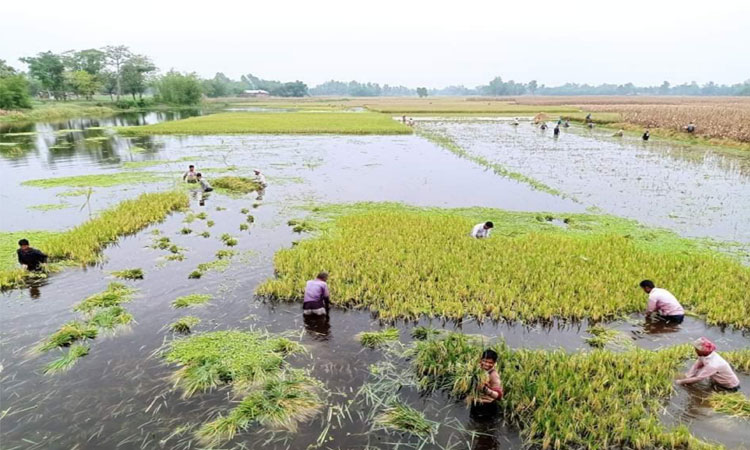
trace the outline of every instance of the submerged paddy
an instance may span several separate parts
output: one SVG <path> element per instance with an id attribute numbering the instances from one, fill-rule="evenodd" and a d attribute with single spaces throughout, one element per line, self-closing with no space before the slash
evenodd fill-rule
<path id="1" fill-rule="evenodd" d="M 566 216 L 583 212 L 586 207 L 507 179 L 457 157 L 416 136 L 248 136 L 148 137 L 126 142 L 115 136 L 112 141 L 92 142 L 62 154 L 37 150 L 20 159 L 0 159 L 0 164 L 12 174 L 2 200 L 31 204 L 51 203 L 70 188 L 42 189 L 20 186 L 19 171 L 29 180 L 119 171 L 123 161 L 176 160 L 191 156 L 200 170 L 236 166 L 236 176 L 249 176 L 252 168 L 260 167 L 271 182 L 265 191 L 230 197 L 217 191 L 206 197 L 188 188 L 189 211 L 170 214 L 163 221 L 105 247 L 95 266 L 66 269 L 27 289 L 4 292 L 0 308 L 0 343 L 2 347 L 3 447 L 31 449 L 83 445 L 94 448 L 204 448 L 199 430 L 220 418 L 238 419 L 221 423 L 224 430 L 237 429 L 236 435 L 216 447 L 292 449 L 310 446 L 404 448 L 420 439 L 373 423 L 382 410 L 360 402 L 356 391 L 371 380 L 370 365 L 391 361 L 400 376 L 410 374 L 408 361 L 394 358 L 383 349 L 410 343 L 414 323 L 396 322 L 399 338 L 375 350 L 363 349 L 356 335 L 387 329 L 367 311 L 334 307 L 328 320 L 302 319 L 298 303 L 260 301 L 251 294 L 261 283 L 274 277 L 273 254 L 308 237 L 295 232 L 288 222 L 320 225 L 307 211 L 322 204 L 389 200 L 418 206 L 463 207 L 467 205 L 525 211 L 541 211 L 538 228 L 564 228 Z M 321 413 L 298 423 L 296 434 L 280 430 L 270 421 L 248 420 L 246 430 L 236 426 L 249 417 L 233 413 L 245 398 L 223 381 L 216 390 L 197 392 L 185 400 L 169 379 L 179 368 L 153 352 L 181 336 L 169 327 L 188 313 L 199 321 L 188 336 L 198 336 L 217 331 L 252 329 L 300 342 L 308 353 L 288 356 L 283 364 L 292 370 L 303 370 L 320 383 Z M 129 283 L 138 288 L 138 297 L 123 305 L 135 320 L 113 338 L 104 333 L 88 343 L 89 351 L 68 371 L 44 376 L 44 367 L 60 355 L 54 349 L 41 358 L 26 360 L 26 351 L 70 321 L 86 319 L 73 308 L 84 299 L 107 290 L 111 272 L 141 267 L 146 277 Z M 425 424 L 439 424 L 430 435 L 435 443 L 423 448 L 522 449 L 520 430 L 512 426 L 485 427 L 472 421 L 464 404 L 437 391 L 425 396 L 406 386 L 392 390 L 409 409 L 394 410 L 391 423 L 426 431 Z M 480 324 L 469 318 L 450 322 L 420 317 L 419 324 L 497 339 L 502 336 L 512 351 L 564 348 L 569 356 L 590 351 L 586 321 L 576 324 L 554 321 L 548 326 L 485 322 Z M 742 420 L 707 408 L 693 413 L 693 391 L 679 387 L 661 401 L 676 413 L 660 420 L 667 431 L 686 424 L 697 438 L 734 448 L 750 439 Z M 645 326 L 637 315 L 605 325 L 625 332 L 636 347 L 654 349 L 685 343 L 701 335 L 710 336 L 724 350 L 747 348 L 749 340 L 740 332 L 708 326 L 700 318 L 688 317 L 680 329 L 657 332 Z M 70 227 L 88 220 L 86 209 L 77 217 L 78 203 L 74 209 L 42 212 L 13 208 L 2 219 L 2 229 L 15 230 L 34 224 Z M 92 214 L 142 193 L 172 188 L 173 181 L 97 189 L 92 197 Z M 234 250 L 250 258 L 232 258 L 225 271 L 208 270 L 200 279 L 186 279 L 193 269 L 230 256 L 221 250 Z M 176 309 L 170 305 L 176 298 L 195 293 L 212 294 L 212 300 L 200 308 Z M 144 170 L 173 171 L 172 179 L 180 178 L 187 162 Z M 238 240 L 234 247 L 226 247 L 221 238 L 225 233 Z M 248 230 L 238 231 L 249 213 L 255 218 Z M 273 396 L 258 396 L 264 406 L 273 406 Z M 635 300 L 646 303 L 642 292 L 634 291 Z M 272 180 L 295 178 L 295 183 L 277 183 Z M 508 221 L 508 230 L 525 223 Z M 186 225 L 194 232 L 184 235 L 179 232 Z M 146 149 L 141 153 L 132 152 L 133 145 Z M 161 238 L 169 238 L 165 248 L 160 248 Z M 750 380 L 741 374 L 743 386 Z"/>

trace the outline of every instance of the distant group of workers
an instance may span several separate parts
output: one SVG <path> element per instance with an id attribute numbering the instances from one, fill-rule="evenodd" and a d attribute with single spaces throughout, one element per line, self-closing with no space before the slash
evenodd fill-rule
<path id="1" fill-rule="evenodd" d="M 402 123 L 407 125 L 410 126 L 414 126 L 415 124 L 413 118 L 407 118 L 404 114 L 402 117 Z"/>
<path id="2" fill-rule="evenodd" d="M 199 183 L 203 192 L 211 192 L 213 189 L 207 180 L 202 175 L 200 172 L 196 172 L 195 166 L 191 164 L 188 166 L 188 170 L 184 173 L 182 179 L 188 183 Z M 266 178 L 259 169 L 254 169 L 255 180 L 261 187 L 265 188 L 267 184 Z"/>

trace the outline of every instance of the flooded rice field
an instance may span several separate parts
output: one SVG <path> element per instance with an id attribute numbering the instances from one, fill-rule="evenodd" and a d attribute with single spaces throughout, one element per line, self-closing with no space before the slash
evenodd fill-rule
<path id="1" fill-rule="evenodd" d="M 228 388 L 182 398 L 170 379 L 176 367 L 163 361 L 158 351 L 174 337 L 167 324 L 186 314 L 170 305 L 176 297 L 196 293 L 211 294 L 209 304 L 188 311 L 202 320 L 195 332 L 230 329 L 264 330 L 298 336 L 308 353 L 292 357 L 291 366 L 308 368 L 328 391 L 323 413 L 293 434 L 272 433 L 256 428 L 238 435 L 221 448 L 410 448 L 407 437 L 371 431 L 367 418 L 370 408 L 354 395 L 369 379 L 369 365 L 388 360 L 386 352 L 364 349 L 354 337 L 358 332 L 379 329 L 384 325 L 366 311 L 333 309 L 329 319 L 303 318 L 298 304 L 265 302 L 252 296 L 256 286 L 273 275 L 273 253 L 305 237 L 293 231 L 286 221 L 306 215 L 300 206 L 354 201 L 391 201 L 423 206 L 457 207 L 482 206 L 524 211 L 583 212 L 590 206 L 689 235 L 750 242 L 750 186 L 748 161 L 720 156 L 682 157 L 692 149 L 644 147 L 638 142 L 618 142 L 578 129 L 555 140 L 526 125 L 515 128 L 499 123 L 429 123 L 422 126 L 442 128 L 469 151 L 479 153 L 574 196 L 579 202 L 534 190 L 525 184 L 500 177 L 417 136 L 382 137 L 310 136 L 231 136 L 120 138 L 106 127 L 174 119 L 181 116 L 142 115 L 35 125 L 25 131 L 5 130 L 0 142 L 20 142 L 19 147 L 0 146 L 0 170 L 8 174 L 0 198 L 5 210 L 0 221 L 0 231 L 63 230 L 124 199 L 177 185 L 189 163 L 209 178 L 225 174 L 250 175 L 253 168 L 264 170 L 270 184 L 266 190 L 241 197 L 191 191 L 191 213 L 205 213 L 208 218 L 184 223 L 189 214 L 178 213 L 104 250 L 104 262 L 94 267 L 68 269 L 30 288 L 4 292 L 0 298 L 0 379 L 2 446 L 5 450 L 54 448 L 99 449 L 202 448 L 192 435 L 196 427 L 233 407 L 235 399 Z M 35 355 L 32 347 L 76 316 L 72 306 L 113 282 L 110 271 L 142 267 L 145 279 L 126 283 L 138 290 L 127 308 L 136 321 L 124 329 L 92 341 L 90 353 L 68 372 L 45 376 L 41 368 L 58 355 Z M 440 394 L 423 395 L 404 387 L 403 397 L 440 426 L 435 443 L 423 448 L 522 448 L 517 430 L 474 422 L 465 407 Z M 422 320 L 420 324 L 504 339 L 511 347 L 586 350 L 586 322 L 533 325 Z M 750 441 L 750 430 L 743 420 L 716 413 L 704 403 L 705 390 L 680 388 L 665 406 L 663 421 L 670 424 L 685 423 L 697 437 L 736 448 Z M 748 348 L 750 336 L 735 330 L 708 326 L 691 316 L 678 328 L 645 327 L 638 316 L 611 324 L 637 346 L 653 349 L 687 342 L 704 335 L 724 349 Z M 219 237 L 226 232 L 238 239 L 237 255 L 229 266 L 207 271 L 200 279 L 188 279 L 189 273 L 224 247 Z M 46 187 L 22 185 L 29 180 L 86 175 L 126 175 L 122 183 L 101 183 L 89 187 L 60 185 Z M 172 261 L 152 244 L 162 235 L 184 249 L 185 260 Z M 396 323 L 402 343 L 408 343 L 414 323 Z M 245 221 L 244 207 L 256 218 L 248 232 L 239 228 Z M 29 208 L 60 203 L 60 208 Z M 750 386 L 750 378 L 742 375 L 742 386 Z"/>

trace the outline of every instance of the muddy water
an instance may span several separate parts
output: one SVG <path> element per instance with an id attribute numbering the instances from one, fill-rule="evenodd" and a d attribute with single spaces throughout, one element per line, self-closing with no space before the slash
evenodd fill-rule
<path id="1" fill-rule="evenodd" d="M 552 128 L 542 131 L 526 122 L 514 127 L 509 120 L 471 122 L 447 122 L 434 120 L 422 122 L 420 126 L 447 133 L 465 150 L 533 178 L 576 198 L 588 206 L 594 206 L 614 215 L 632 218 L 646 224 L 672 229 L 684 235 L 750 243 L 750 155 L 741 152 L 723 153 L 708 148 L 655 141 L 644 142 L 635 137 L 611 138 L 612 130 L 590 130 L 579 127 L 563 128 L 559 138 L 553 137 Z"/>
<path id="2" fill-rule="evenodd" d="M 271 182 L 259 207 L 252 209 L 256 194 L 237 199 L 213 193 L 200 203 L 198 194 L 193 196 L 191 210 L 206 212 L 214 228 L 197 219 L 188 225 L 195 233 L 182 236 L 184 214 L 178 214 L 105 250 L 105 263 L 85 270 L 69 270 L 54 276 L 43 286 L 4 293 L 0 306 L 1 379 L 3 448 L 197 448 L 190 430 L 175 434 L 182 426 L 196 426 L 231 408 L 233 398 L 227 389 L 180 399 L 168 379 L 174 368 L 163 363 L 156 351 L 173 336 L 164 327 L 187 313 L 202 318 L 197 331 L 237 328 L 299 333 L 310 354 L 292 359 L 294 367 L 307 367 L 326 385 L 329 405 L 348 406 L 349 414 L 339 422 L 335 413 L 325 446 L 343 448 L 388 447 L 407 438 L 369 431 L 367 406 L 347 403 L 368 377 L 368 366 L 385 358 L 380 351 L 363 350 L 354 337 L 359 331 L 377 329 L 382 325 L 367 312 L 334 310 L 328 322 L 303 322 L 298 305 L 261 303 L 251 295 L 255 287 L 273 274 L 272 253 L 303 237 L 292 232 L 285 221 L 304 214 L 294 206 L 311 203 L 370 200 L 441 206 L 488 206 L 521 210 L 582 211 L 583 205 L 529 189 L 525 185 L 498 177 L 417 137 L 255 137 L 155 138 L 129 141 L 93 151 L 85 146 L 49 164 L 49 154 L 0 160 L 0 170 L 13 172 L 14 182 L 7 184 L 10 216 L 3 215 L 2 229 L 25 229 L 29 223 L 74 224 L 84 220 L 71 209 L 39 213 L 25 210 L 18 199 L 33 199 L 33 203 L 52 203 L 65 188 L 43 189 L 19 186 L 22 179 L 126 170 L 110 160 L 174 160 L 189 156 L 203 172 L 217 175 L 236 165 L 235 173 L 247 175 L 254 166 L 263 169 Z M 67 373 L 44 377 L 40 368 L 57 356 L 54 352 L 40 357 L 28 354 L 32 346 L 74 317 L 73 305 L 90 294 L 103 290 L 111 280 L 107 272 L 140 266 L 147 275 L 143 281 L 127 282 L 138 289 L 138 297 L 125 306 L 137 320 L 130 328 L 91 341 L 91 352 Z M 437 395 L 423 397 L 408 391 L 402 394 L 429 418 L 441 424 L 438 443 L 459 448 L 521 448 L 521 442 L 514 430 L 473 423 L 464 407 Z M 512 347 L 584 349 L 585 323 L 527 327 L 500 323 L 432 321 L 434 326 L 505 338 Z M 679 332 L 645 333 L 642 326 L 625 322 L 614 324 L 642 347 L 656 348 L 706 335 L 718 341 L 723 349 L 747 347 L 750 339 L 739 333 L 706 326 L 700 321 L 688 318 Z M 722 416 L 721 427 L 697 415 L 689 416 L 691 393 L 681 389 L 670 404 L 677 421 L 687 423 L 704 438 L 734 444 L 750 440 L 750 435 L 737 420 Z M 302 448 L 317 441 L 327 425 L 327 405 L 323 415 L 286 440 L 259 431 L 243 433 L 224 448 Z M 162 182 L 95 189 L 93 211 L 146 190 L 161 189 L 175 182 L 187 160 L 140 169 L 166 175 Z M 197 281 L 186 277 L 198 264 L 213 260 L 223 232 L 238 237 L 240 254 L 226 272 L 209 272 Z M 149 248 L 155 228 L 186 250 L 186 261 L 165 262 L 167 252 Z M 170 302 L 180 295 L 206 292 L 214 296 L 209 305 L 184 311 L 171 308 Z M 256 220 L 249 232 L 239 232 L 239 225 L 246 221 L 241 208 L 251 208 Z M 412 323 L 399 323 L 402 341 L 407 344 Z M 149 147 L 148 153 L 129 153 L 131 146 Z M 733 427 L 730 437 L 725 436 L 727 422 Z M 469 430 L 485 433 L 472 439 Z M 196 235 L 207 229 L 209 238 Z"/>

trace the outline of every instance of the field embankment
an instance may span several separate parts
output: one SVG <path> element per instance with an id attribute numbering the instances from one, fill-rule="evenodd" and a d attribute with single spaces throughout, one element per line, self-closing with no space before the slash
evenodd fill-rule
<path id="1" fill-rule="evenodd" d="M 5 124 L 29 122 L 52 121 L 72 118 L 85 117 L 106 117 L 122 111 L 112 106 L 108 106 L 85 102 L 50 102 L 51 103 L 37 103 L 33 109 L 15 110 L 0 110 L 0 124 Z"/>

